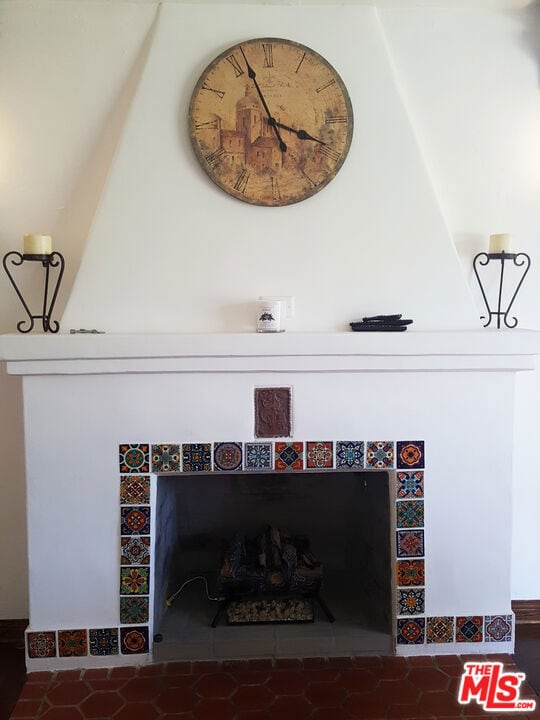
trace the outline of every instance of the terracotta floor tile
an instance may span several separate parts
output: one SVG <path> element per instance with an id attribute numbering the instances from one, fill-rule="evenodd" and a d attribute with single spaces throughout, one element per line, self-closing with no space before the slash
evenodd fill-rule
<path id="1" fill-rule="evenodd" d="M 188 712 L 192 711 L 198 699 L 191 688 L 182 687 L 166 689 L 159 694 L 155 701 L 158 708 L 164 713 L 175 713 Z"/>
<path id="2" fill-rule="evenodd" d="M 313 657 L 309 658 L 304 658 L 303 665 L 305 669 L 321 669 L 327 667 L 327 658 L 323 657 Z"/>
<path id="3" fill-rule="evenodd" d="M 252 671 L 269 671 L 273 669 L 273 662 L 272 658 L 255 658 L 247 661 L 247 670 Z"/>
<path id="4" fill-rule="evenodd" d="M 110 717 L 124 705 L 124 701 L 117 692 L 94 692 L 80 704 L 80 708 L 86 718 L 91 718 Z"/>
<path id="5" fill-rule="evenodd" d="M 264 710 L 249 710 L 245 711 L 240 711 L 237 716 L 237 720 L 271 720 L 271 717 L 268 711 Z"/>
<path id="6" fill-rule="evenodd" d="M 138 667 L 134 666 L 126 666 L 124 667 L 116 667 L 111 669 L 110 674 L 110 678 L 131 678 L 137 675 Z"/>
<path id="7" fill-rule="evenodd" d="M 365 720 L 369 717 L 369 720 L 378 720 L 385 717 L 387 712 L 388 704 L 387 700 L 374 693 L 369 693 L 357 694 L 353 693 L 348 696 L 343 704 L 344 709 L 354 718 Z"/>
<path id="8" fill-rule="evenodd" d="M 275 660 L 274 669 L 277 670 L 286 670 L 302 668 L 303 664 L 302 660 L 295 658 L 279 658 Z"/>
<path id="9" fill-rule="evenodd" d="M 23 700 L 19 699 L 11 715 L 11 718 L 16 719 L 30 719 L 34 720 L 39 714 L 42 703 L 41 699 L 39 700 Z"/>
<path id="10" fill-rule="evenodd" d="M 118 714 L 114 716 L 114 720 L 155 720 L 159 716 L 154 705 L 147 702 L 135 702 L 127 704 L 120 710 Z"/>
<path id="11" fill-rule="evenodd" d="M 421 694 L 417 686 L 408 680 L 402 680 L 398 682 L 390 680 L 381 680 L 374 692 L 372 694 L 380 697 L 382 701 L 386 700 L 387 704 L 414 704 L 418 702 Z"/>
<path id="12" fill-rule="evenodd" d="M 245 710 L 263 710 L 268 709 L 275 699 L 275 695 L 264 686 L 241 686 L 236 691 L 231 698 L 233 703 L 238 709 Z"/>
<path id="13" fill-rule="evenodd" d="M 203 697 L 226 698 L 230 696 L 236 689 L 237 685 L 232 676 L 226 673 L 212 673 L 200 677 L 193 687 L 194 692 Z"/>
<path id="14" fill-rule="evenodd" d="M 400 719 L 405 720 L 418 720 L 418 708 L 417 704 L 393 704 L 395 705 L 390 705 L 387 711 L 387 716 L 388 720 L 396 720 Z"/>
<path id="15" fill-rule="evenodd" d="M 351 717 L 342 707 L 332 707 L 328 708 L 321 708 L 315 709 L 310 719 L 311 720 L 345 720 Z"/>
<path id="16" fill-rule="evenodd" d="M 304 698 L 300 696 L 284 696 L 276 699 L 270 710 L 270 714 L 271 720 L 308 720 L 312 714 L 313 706 Z"/>
<path id="17" fill-rule="evenodd" d="M 45 713 L 40 716 L 40 720 L 81 720 L 84 718 L 77 707 L 53 707 L 48 709 Z"/>
<path id="18" fill-rule="evenodd" d="M 68 681 L 54 684 L 47 692 L 47 699 L 53 706 L 76 705 L 83 701 L 91 692 L 88 684 L 83 681 L 77 680 L 75 681 Z"/>
<path id="19" fill-rule="evenodd" d="M 219 672 L 221 668 L 219 661 L 193 661 L 192 664 L 192 672 L 196 674 L 204 673 Z"/>
<path id="20" fill-rule="evenodd" d="M 105 679 L 93 679 L 85 681 L 93 692 L 100 692 L 117 692 L 126 684 L 127 680 L 124 678 L 107 678 Z"/>
<path id="21" fill-rule="evenodd" d="M 98 679 L 105 679 L 109 677 L 109 668 L 92 668 L 84 671 L 82 675 L 82 679 L 86 681 Z"/>
<path id="22" fill-rule="evenodd" d="M 335 707 L 339 707 L 345 699 L 346 693 L 345 689 L 336 682 L 321 682 L 309 684 L 305 692 L 305 696 L 316 708 Z"/>
<path id="23" fill-rule="evenodd" d="M 381 668 L 377 672 L 378 677 L 385 679 L 397 680 L 405 678 L 409 671 L 409 667 L 407 659 L 404 657 L 383 657 L 381 660 Z"/>
<path id="24" fill-rule="evenodd" d="M 45 696 L 49 687 L 49 683 L 37 682 L 32 683 L 26 683 L 21 692 L 19 699 L 43 699 Z"/>
<path id="25" fill-rule="evenodd" d="M 407 679 L 421 690 L 425 691 L 446 690 L 450 683 L 449 676 L 441 670 L 435 667 L 417 667 L 411 669 Z"/>
<path id="26" fill-rule="evenodd" d="M 269 671 L 246 671 L 244 672 L 238 672 L 232 673 L 232 676 L 237 685 L 263 685 L 268 682 L 273 673 Z"/>
<path id="27" fill-rule="evenodd" d="M 419 707 L 429 715 L 433 715 L 442 718 L 450 718 L 455 717 L 461 713 L 462 707 L 458 702 L 456 697 L 447 692 L 441 692 L 440 691 L 423 693 L 419 702 Z"/>
<path id="28" fill-rule="evenodd" d="M 353 658 L 353 667 L 360 669 L 367 669 L 371 670 L 376 671 L 381 668 L 381 658 L 377 656 L 361 656 Z"/>
<path id="29" fill-rule="evenodd" d="M 81 679 L 82 670 L 67 670 L 59 671 L 56 673 L 55 682 L 75 681 Z"/>
<path id="30" fill-rule="evenodd" d="M 45 682 L 49 683 L 53 679 L 54 673 L 52 672 L 45 671 L 41 672 L 35 672 L 29 673 L 26 677 L 26 683 L 41 682 Z"/>
<path id="31" fill-rule="evenodd" d="M 268 689 L 278 696 L 283 695 L 294 695 L 301 694 L 306 686 L 307 682 L 304 672 L 298 671 L 288 671 L 284 671 L 274 672 L 267 684 Z"/>
<path id="32" fill-rule="evenodd" d="M 379 682 L 377 674 L 367 670 L 356 669 L 352 670 L 347 670 L 342 672 L 338 681 L 347 691 L 357 693 L 373 691 Z"/>
<path id="33" fill-rule="evenodd" d="M 188 661 L 184 661 L 180 662 L 173 662 L 165 664 L 165 675 L 179 675 L 190 674 L 192 671 L 192 663 Z"/>
<path id="34" fill-rule="evenodd" d="M 340 675 L 340 671 L 334 668 L 325 668 L 327 669 L 308 670 L 304 670 L 303 674 L 305 678 L 308 683 L 315 682 L 330 682 L 337 681 Z"/>
<path id="35" fill-rule="evenodd" d="M 237 711 L 236 709 L 229 700 L 210 698 L 204 698 L 198 702 L 193 712 L 194 717 L 198 720 L 234 720 Z"/>
<path id="36" fill-rule="evenodd" d="M 152 678 L 138 677 L 129 680 L 120 688 L 119 692 L 126 701 L 130 702 L 147 701 L 156 697 L 159 693 L 163 686 L 161 677 Z"/>

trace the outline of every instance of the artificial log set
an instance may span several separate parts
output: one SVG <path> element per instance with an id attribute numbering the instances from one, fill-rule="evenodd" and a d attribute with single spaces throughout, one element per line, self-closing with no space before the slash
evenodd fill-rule
<path id="1" fill-rule="evenodd" d="M 313 600 L 317 600 L 329 622 L 334 622 L 334 617 L 322 599 L 320 593 L 322 587 L 323 567 L 311 552 L 309 539 L 302 535 L 293 535 L 283 529 L 268 526 L 263 532 L 252 539 L 238 533 L 225 545 L 219 577 L 220 594 L 224 598 L 212 623 L 212 628 L 217 625 L 221 617 L 226 612 L 228 624 L 298 623 L 314 621 Z"/>

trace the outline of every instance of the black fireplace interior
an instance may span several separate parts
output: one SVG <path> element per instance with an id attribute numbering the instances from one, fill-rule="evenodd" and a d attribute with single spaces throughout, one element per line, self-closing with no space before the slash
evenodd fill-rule
<path id="1" fill-rule="evenodd" d="M 187 648 L 192 640 L 216 631 L 211 626 L 220 605 L 219 599 L 234 597 L 234 592 L 223 592 L 236 584 L 223 582 L 224 567 L 231 571 L 230 551 L 234 547 L 233 564 L 245 563 L 247 547 L 250 561 L 248 573 L 256 573 L 253 595 L 288 597 L 287 579 L 296 577 L 289 567 L 305 558 L 312 569 L 302 570 L 303 574 L 319 576 L 320 582 L 310 586 L 324 598 L 322 605 L 314 601 L 314 627 L 309 632 L 335 633 L 368 630 L 392 637 L 392 559 L 395 555 L 392 536 L 390 474 L 385 471 L 353 472 L 304 472 L 187 474 L 160 477 L 158 482 L 156 559 L 155 636 L 165 644 L 177 640 Z M 302 595 L 295 580 L 292 596 Z M 228 627 L 229 632 L 246 632 L 246 628 Z M 299 549 L 293 550 L 293 538 L 300 539 Z M 217 622 L 227 626 L 226 612 Z M 279 553 L 271 540 L 277 538 Z M 332 612 L 324 613 L 325 603 Z"/>

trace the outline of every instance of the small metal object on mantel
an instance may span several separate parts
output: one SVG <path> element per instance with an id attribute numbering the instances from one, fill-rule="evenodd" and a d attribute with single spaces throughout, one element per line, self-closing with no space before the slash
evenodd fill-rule
<path id="1" fill-rule="evenodd" d="M 402 314 L 395 314 L 391 315 L 380 315 L 362 318 L 362 321 L 351 322 L 349 327 L 355 332 L 359 331 L 376 332 L 401 332 L 407 330 L 407 326 L 413 323 L 413 319 L 402 319 Z"/>
<path id="2" fill-rule="evenodd" d="M 100 331 L 96 329 L 70 329 L 70 334 L 105 334 L 105 331 Z"/>

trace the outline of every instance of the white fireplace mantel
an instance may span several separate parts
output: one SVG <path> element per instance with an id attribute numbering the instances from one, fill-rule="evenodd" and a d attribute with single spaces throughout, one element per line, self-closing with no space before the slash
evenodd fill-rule
<path id="1" fill-rule="evenodd" d="M 18 375 L 147 373 L 159 372 L 323 372 L 461 371 L 508 371 L 531 370 L 535 368 L 535 355 L 540 354 L 540 331 L 512 330 L 501 331 L 484 329 L 463 331 L 409 331 L 401 333 L 295 333 L 267 334 L 245 333 L 155 334 L 116 334 L 0 335 L 0 358 L 7 362 L 8 373 Z"/>

